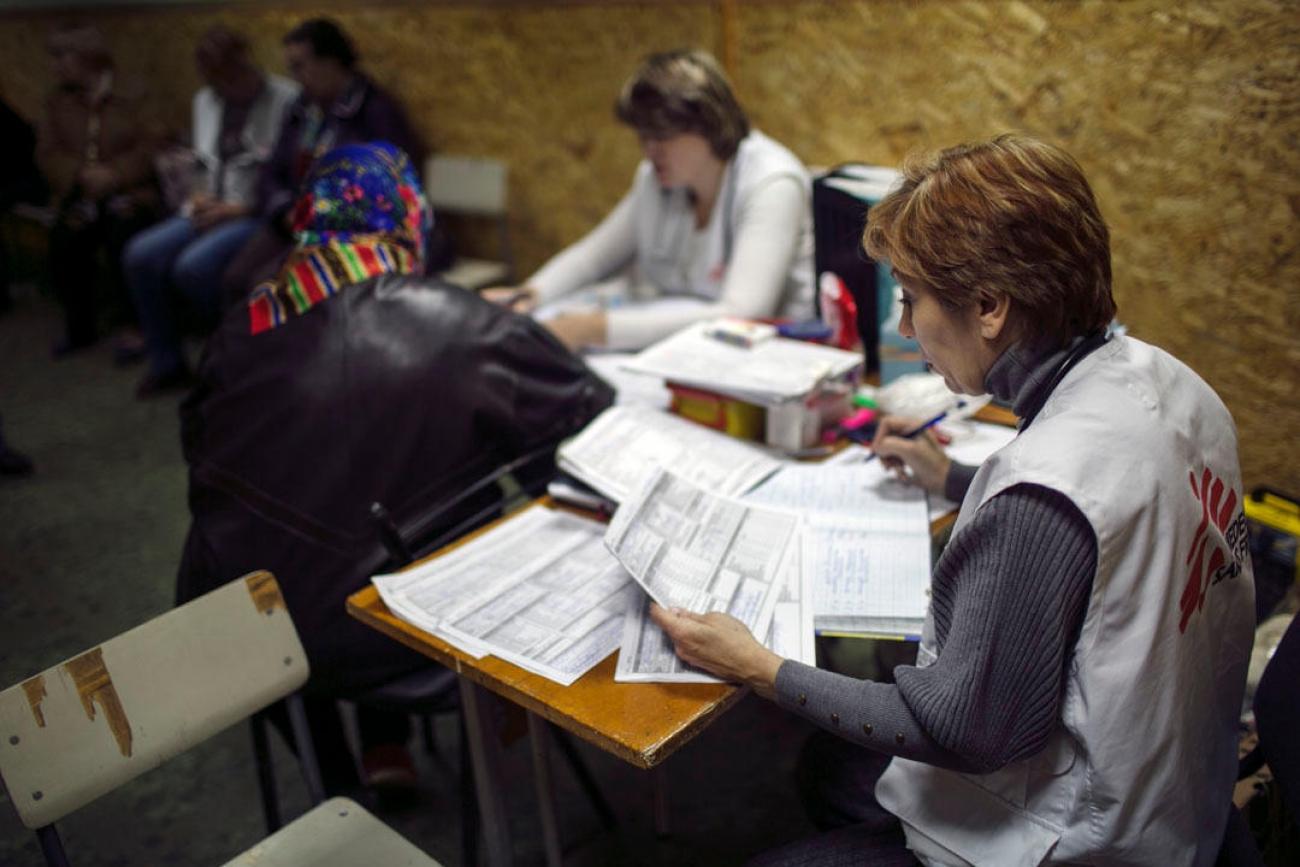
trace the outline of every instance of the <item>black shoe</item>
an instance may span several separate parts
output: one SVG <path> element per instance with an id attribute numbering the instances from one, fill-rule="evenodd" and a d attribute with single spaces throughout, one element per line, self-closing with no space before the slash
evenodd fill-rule
<path id="1" fill-rule="evenodd" d="M 146 348 L 142 345 L 135 345 L 119 344 L 114 346 L 112 354 L 114 365 L 121 367 L 130 366 L 142 360 L 146 354 Z"/>
<path id="2" fill-rule="evenodd" d="M 11 476 L 23 476 L 30 475 L 34 470 L 34 465 L 30 458 L 8 447 L 0 447 L 0 475 Z"/>
<path id="3" fill-rule="evenodd" d="M 151 371 L 142 378 L 136 388 L 136 398 L 141 399 L 147 399 L 169 393 L 187 391 L 195 384 L 195 379 L 188 367 L 182 366 L 171 371 L 161 374 Z"/>

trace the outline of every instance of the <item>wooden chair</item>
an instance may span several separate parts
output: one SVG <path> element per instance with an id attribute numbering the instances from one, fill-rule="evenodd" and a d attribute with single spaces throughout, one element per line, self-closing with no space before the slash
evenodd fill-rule
<path id="1" fill-rule="evenodd" d="M 309 676 L 307 659 L 274 577 L 264 571 L 241 578 L 0 692 L 0 772 L 23 825 L 35 831 L 49 865 L 69 863 L 53 823 L 90 802 L 279 699 L 286 697 L 308 788 L 316 808 L 230 863 L 268 865 L 438 864 L 351 801 L 337 798 L 323 803 L 320 779 L 298 691 Z"/>
<path id="2" fill-rule="evenodd" d="M 503 161 L 487 158 L 435 155 L 426 160 L 424 181 L 426 196 L 436 215 L 456 215 L 494 221 L 497 238 L 497 254 L 495 259 L 481 259 L 458 256 L 438 277 L 472 291 L 507 283 L 514 278 L 513 255 L 510 242 L 507 206 L 507 167 Z"/>

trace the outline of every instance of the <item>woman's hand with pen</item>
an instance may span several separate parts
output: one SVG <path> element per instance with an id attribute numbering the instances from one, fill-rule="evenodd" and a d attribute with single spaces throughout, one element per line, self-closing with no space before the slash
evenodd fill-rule
<path id="1" fill-rule="evenodd" d="M 888 416 L 879 422 L 871 447 L 883 464 L 901 479 L 918 484 L 930 493 L 942 495 L 952 461 L 941 448 L 932 426 L 914 433 L 926 423 L 925 419 Z"/>

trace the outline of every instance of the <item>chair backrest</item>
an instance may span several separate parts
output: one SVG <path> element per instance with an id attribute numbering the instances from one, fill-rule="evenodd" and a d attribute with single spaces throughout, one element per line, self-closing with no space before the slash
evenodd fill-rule
<path id="1" fill-rule="evenodd" d="M 33 830 L 48 826 L 96 798 L 298 689 L 310 675 L 307 659 L 274 577 L 268 572 L 251 573 L 26 680 L 0 693 L 0 771 L 22 823 Z"/>
<path id="2" fill-rule="evenodd" d="M 507 171 L 505 163 L 497 159 L 457 156 L 434 155 L 428 158 L 425 167 L 426 196 L 436 212 L 440 210 L 483 217 L 503 217 L 506 212 L 507 186 Z"/>

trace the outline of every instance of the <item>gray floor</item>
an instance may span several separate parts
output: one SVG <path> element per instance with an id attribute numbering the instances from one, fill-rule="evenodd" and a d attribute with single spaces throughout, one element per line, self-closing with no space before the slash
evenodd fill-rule
<path id="1" fill-rule="evenodd" d="M 0 687 L 5 687 L 169 608 L 176 563 L 187 522 L 184 469 L 178 445 L 176 397 L 140 403 L 132 395 L 140 370 L 113 368 L 107 344 L 54 363 L 48 350 L 59 329 L 58 311 L 50 301 L 20 286 L 14 311 L 0 318 L 0 408 L 6 437 L 35 460 L 38 472 L 28 479 L 0 479 Z M 557 769 L 562 828 L 570 864 L 728 864 L 810 831 L 795 798 L 792 774 L 795 754 L 808 730 L 767 703 L 750 697 L 669 761 L 674 833 L 664 840 L 654 836 L 648 776 L 594 749 L 582 749 L 619 815 L 619 830 L 605 833 L 562 766 Z M 237 726 L 69 817 L 60 827 L 74 865 L 218 865 L 261 838 L 263 831 L 246 726 Z M 417 749 L 423 784 L 418 803 L 381 816 L 445 865 L 460 863 L 459 818 L 455 779 L 456 731 L 450 719 L 438 723 L 442 760 Z M 509 801 L 518 863 L 541 863 L 542 857 L 525 738 L 507 749 L 510 776 L 517 786 Z M 21 827 L 7 800 L 0 808 L 0 865 L 42 864 L 33 836 Z M 292 816 L 308 806 L 296 763 L 275 744 L 285 809 Z"/>

